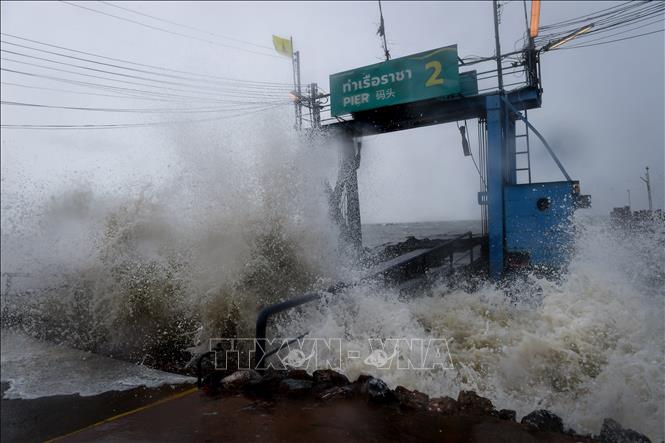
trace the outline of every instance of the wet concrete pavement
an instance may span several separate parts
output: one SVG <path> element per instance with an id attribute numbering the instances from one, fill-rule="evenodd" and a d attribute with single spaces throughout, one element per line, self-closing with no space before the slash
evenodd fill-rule
<path id="1" fill-rule="evenodd" d="M 439 414 L 423 412 L 405 412 L 368 403 L 361 398 L 337 399 L 326 402 L 296 399 L 261 400 L 237 394 L 212 398 L 197 390 L 169 397 L 165 401 L 56 439 L 60 442 L 211 442 L 382 442 L 389 441 L 412 442 L 432 441 L 443 442 L 579 442 L 587 439 L 562 434 L 531 430 L 517 423 L 491 417 L 469 416 L 443 416 Z"/>

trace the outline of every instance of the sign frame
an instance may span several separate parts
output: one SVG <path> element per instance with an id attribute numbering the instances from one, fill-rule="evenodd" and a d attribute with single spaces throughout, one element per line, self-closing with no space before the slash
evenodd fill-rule
<path id="1" fill-rule="evenodd" d="M 460 94 L 463 90 L 460 80 L 457 45 L 455 44 L 394 59 L 330 75 L 330 87 L 331 115 L 334 117 L 383 107 L 435 98 L 454 96 Z"/>

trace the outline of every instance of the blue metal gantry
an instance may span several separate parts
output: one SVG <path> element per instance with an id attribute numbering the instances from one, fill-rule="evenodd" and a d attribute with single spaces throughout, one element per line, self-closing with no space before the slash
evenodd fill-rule
<path id="1" fill-rule="evenodd" d="M 486 204 L 488 217 L 488 267 L 491 278 L 499 279 L 509 267 L 526 265 L 556 268 L 565 264 L 566 255 L 572 244 L 572 215 L 575 208 L 589 206 L 589 196 L 579 196 L 579 183 L 571 179 L 545 140 L 520 112 L 541 106 L 541 90 L 537 84 L 508 92 L 499 92 L 447 100 L 433 99 L 356 113 L 353 120 L 331 124 L 326 128 L 340 131 L 352 144 L 354 140 L 363 136 L 475 118 L 485 119 L 487 130 L 486 177 L 487 191 L 479 194 L 479 204 Z M 517 184 L 516 120 L 523 120 L 529 129 L 540 138 L 565 177 L 565 181 L 557 182 Z M 347 214 L 355 214 L 358 240 L 360 236 L 359 206 L 347 207 Z M 350 199 L 354 205 L 359 205 L 357 199 Z M 357 187 L 350 192 L 357 194 Z"/>

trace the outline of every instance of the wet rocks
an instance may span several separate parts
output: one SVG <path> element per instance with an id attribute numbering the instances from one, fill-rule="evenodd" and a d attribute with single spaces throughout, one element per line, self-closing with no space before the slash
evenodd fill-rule
<path id="1" fill-rule="evenodd" d="M 600 434 L 600 439 L 601 443 L 651 443 L 650 439 L 636 431 L 623 428 L 619 423 L 612 419 L 606 418 L 603 423 Z"/>
<path id="2" fill-rule="evenodd" d="M 412 391 L 405 388 L 401 386 L 399 386 L 393 391 L 399 402 L 400 408 L 408 410 L 426 410 L 429 402 L 429 397 L 425 394 L 418 391 Z"/>
<path id="3" fill-rule="evenodd" d="M 287 378 L 282 380 L 279 385 L 279 392 L 289 397 L 302 397 L 308 394 L 312 388 L 313 382 L 308 380 L 300 379 Z"/>
<path id="4" fill-rule="evenodd" d="M 329 401 L 334 399 L 345 398 L 349 398 L 354 397 L 356 393 L 353 386 L 349 385 L 345 386 L 334 387 L 318 392 L 317 399 L 324 401 Z"/>
<path id="5" fill-rule="evenodd" d="M 223 378 L 221 381 L 222 388 L 226 390 L 243 390 L 251 383 L 259 380 L 261 376 L 257 372 L 253 370 L 239 370 L 228 376 Z"/>
<path id="6" fill-rule="evenodd" d="M 463 415 L 488 416 L 497 414 L 490 400 L 486 398 L 479 396 L 473 391 L 460 391 L 457 401 L 460 413 Z"/>
<path id="7" fill-rule="evenodd" d="M 551 412 L 543 409 L 534 411 L 522 418 L 521 423 L 528 426 L 533 429 L 560 433 L 564 432 L 562 419 L 558 416 Z"/>
<path id="8" fill-rule="evenodd" d="M 245 388 L 244 390 L 250 393 L 260 396 L 269 397 L 275 394 L 279 389 L 281 381 L 285 379 L 287 375 L 287 371 L 278 371 L 270 369 L 263 372 L 259 379 L 251 381 Z"/>
<path id="9" fill-rule="evenodd" d="M 360 393 L 368 398 L 368 400 L 377 403 L 388 403 L 396 400 L 396 396 L 382 380 L 369 376 L 362 376 L 356 381 L 360 386 Z"/>
<path id="10" fill-rule="evenodd" d="M 507 409 L 501 409 L 498 413 L 498 418 L 502 420 L 513 421 L 511 422 L 516 422 L 516 411 Z"/>
<path id="11" fill-rule="evenodd" d="M 272 404 L 279 398 L 294 398 L 299 402 L 312 401 L 315 408 L 325 402 L 329 405 L 334 401 L 349 399 L 355 405 L 364 400 L 373 404 L 372 408 L 383 408 L 393 417 L 402 417 L 406 420 L 424 421 L 441 420 L 441 415 L 456 423 L 457 417 L 462 417 L 460 423 L 482 423 L 487 426 L 535 435 L 539 432 L 562 434 L 544 436 L 545 441 L 588 441 L 607 443 L 645 443 L 650 441 L 647 437 L 633 430 L 625 429 L 611 418 L 604 421 L 600 436 L 578 435 L 572 429 L 565 432 L 562 419 L 548 410 L 535 410 L 521 419 L 520 425 L 516 424 L 516 411 L 506 409 L 496 410 L 490 400 L 480 396 L 473 391 L 461 391 L 456 399 L 447 396 L 431 398 L 425 393 L 399 386 L 392 391 L 384 381 L 368 375 L 362 375 L 352 383 L 345 375 L 332 370 L 316 370 L 311 375 L 302 369 L 279 370 L 269 369 L 261 373 L 251 370 L 238 371 L 217 381 L 216 392 L 242 392 L 249 395 L 253 400 L 260 400 L 250 408 L 255 409 L 266 400 Z"/>
<path id="12" fill-rule="evenodd" d="M 284 374 L 284 378 L 292 379 L 297 380 L 303 380 L 312 381 L 313 379 L 312 375 L 311 375 L 306 371 L 302 369 L 290 369 Z"/>
<path id="13" fill-rule="evenodd" d="M 332 370 L 315 370 L 312 375 L 314 383 L 319 386 L 325 386 L 329 387 L 334 386 L 345 386 L 350 383 L 348 379 L 345 375 Z"/>
<path id="14" fill-rule="evenodd" d="M 439 413 L 445 415 L 455 415 L 459 413 L 459 407 L 457 401 L 450 397 L 447 396 L 443 397 L 439 397 L 431 399 L 428 403 L 427 407 L 427 411 Z"/>

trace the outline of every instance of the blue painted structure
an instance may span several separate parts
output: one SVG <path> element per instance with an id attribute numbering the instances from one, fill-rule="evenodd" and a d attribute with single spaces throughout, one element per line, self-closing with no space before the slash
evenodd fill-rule
<path id="1" fill-rule="evenodd" d="M 557 267 L 566 262 L 573 244 L 572 217 L 576 206 L 578 186 L 576 182 L 566 181 L 557 182 L 511 185 L 504 187 L 505 229 L 505 250 L 508 255 L 517 254 L 528 259 L 528 263 L 536 266 Z"/>
<path id="2" fill-rule="evenodd" d="M 491 278 L 500 278 L 506 267 L 510 255 L 518 255 L 530 265 L 556 268 L 565 263 L 573 241 L 572 226 L 572 216 L 575 208 L 589 206 L 590 199 L 579 196 L 579 182 L 572 180 L 551 148 L 537 130 L 518 111 L 529 106 L 522 100 L 533 101 L 529 94 L 508 99 L 500 93 L 486 97 L 487 146 L 487 197 L 484 203 L 488 205 L 489 269 Z M 562 182 L 536 183 L 517 185 L 517 175 L 515 141 L 515 119 L 521 119 L 541 140 L 566 179 Z"/>
<path id="3" fill-rule="evenodd" d="M 496 280 L 503 275 L 511 255 L 527 257 L 530 265 L 557 267 L 565 263 L 565 257 L 573 238 L 569 229 L 571 216 L 575 208 L 588 205 L 589 199 L 579 195 L 579 184 L 571 179 L 546 141 L 534 127 L 522 116 L 521 111 L 540 107 L 542 90 L 537 84 L 503 93 L 497 92 L 450 100 L 427 100 L 355 113 L 352 120 L 335 123 L 327 126 L 329 130 L 338 130 L 350 140 L 358 137 L 475 118 L 485 118 L 487 127 L 486 180 L 488 191 L 479 193 L 477 203 L 488 206 L 488 261 L 490 276 Z M 566 179 L 561 182 L 517 185 L 516 137 L 515 128 L 518 119 L 523 121 L 541 140 Z M 550 206 L 544 210 L 538 209 L 537 202 L 542 198 L 547 199 Z"/>

